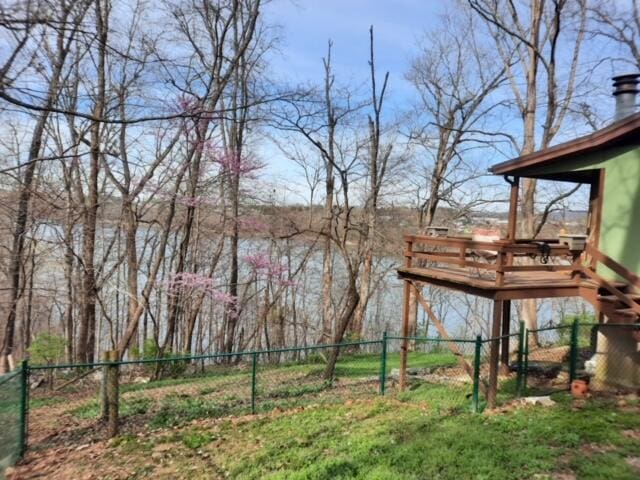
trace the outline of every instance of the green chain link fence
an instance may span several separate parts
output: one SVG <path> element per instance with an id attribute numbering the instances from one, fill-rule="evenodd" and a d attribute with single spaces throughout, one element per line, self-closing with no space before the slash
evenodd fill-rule
<path id="1" fill-rule="evenodd" d="M 24 361 L 20 369 L 0 377 L 0 476 L 7 467 L 13 465 L 23 454 L 26 447 L 26 442 L 28 394 L 28 366 Z"/>
<path id="2" fill-rule="evenodd" d="M 407 349 L 407 374 L 406 392 L 400 396 L 409 396 L 416 401 L 424 401 L 428 407 L 444 412 L 451 412 L 479 408 L 479 397 L 474 397 L 479 379 L 474 380 L 476 345 L 476 340 L 411 337 L 406 339 Z M 385 390 L 398 394 L 401 350 L 406 340 L 402 337 L 388 337 L 385 374 Z"/>
<path id="3" fill-rule="evenodd" d="M 579 378 L 614 378 L 618 387 L 623 387 L 629 360 L 623 354 L 607 349 L 607 338 L 623 333 L 631 338 L 630 327 L 576 323 L 528 331 L 521 326 L 520 332 L 495 339 L 453 339 L 386 336 L 370 341 L 183 357 L 174 356 L 80 365 L 53 365 L 29 366 L 0 379 L 0 411 L 3 428 L 0 454 L 10 463 L 20 456 L 26 443 L 27 410 L 30 410 L 29 432 L 35 444 L 45 441 L 48 446 L 64 446 L 81 438 L 85 441 L 104 438 L 105 399 L 108 394 L 103 379 L 108 368 L 117 368 L 120 433 L 135 434 L 152 429 L 176 426 L 193 420 L 217 418 L 233 415 L 263 414 L 278 409 L 305 408 L 312 405 L 374 399 L 382 395 L 393 395 L 399 399 L 422 403 L 426 409 L 446 414 L 467 411 L 480 412 L 486 407 L 491 344 L 509 345 L 509 355 L 501 355 L 496 401 L 498 405 L 523 395 L 548 393 L 569 388 L 571 380 Z M 404 345 L 407 349 L 407 382 L 405 391 L 399 392 L 401 355 Z M 332 371 L 326 367 L 335 355 L 336 361 Z M 640 379 L 625 379 L 637 388 Z"/>
<path id="4" fill-rule="evenodd" d="M 588 381 L 592 390 L 633 390 L 640 386 L 639 368 L 640 358 L 637 351 L 637 341 L 632 338 L 632 332 L 640 330 L 640 326 L 636 324 L 612 324 L 582 323 L 576 319 L 572 323 L 525 331 L 525 352 L 522 361 L 522 386 L 519 393 L 537 395 L 546 394 L 569 389 L 573 380 L 579 379 Z"/>

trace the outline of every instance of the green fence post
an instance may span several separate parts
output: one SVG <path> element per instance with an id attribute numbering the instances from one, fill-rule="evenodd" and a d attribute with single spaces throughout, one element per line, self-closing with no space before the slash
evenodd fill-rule
<path id="1" fill-rule="evenodd" d="M 578 343 L 579 324 L 577 318 L 574 318 L 571 328 L 571 339 L 570 354 L 569 377 L 569 383 L 573 382 L 576 378 L 577 370 L 578 348 L 579 348 Z"/>
<path id="2" fill-rule="evenodd" d="M 251 396 L 251 413 L 255 415 L 256 409 L 255 410 L 256 395 L 256 386 L 257 364 L 258 354 L 254 352 L 252 355 L 252 373 Z"/>
<path id="3" fill-rule="evenodd" d="M 22 360 L 21 371 L 21 387 L 20 410 L 20 438 L 19 436 L 20 448 L 19 455 L 21 459 L 26 452 L 27 442 L 27 425 L 28 405 L 28 401 L 29 381 L 28 383 L 29 371 L 28 360 Z"/>
<path id="4" fill-rule="evenodd" d="M 479 394 L 480 372 L 481 353 L 482 345 L 482 340 L 480 335 L 476 336 L 475 348 L 474 361 L 473 384 L 472 407 L 473 412 L 475 413 L 479 412 L 480 408 L 479 403 Z"/>
<path id="5" fill-rule="evenodd" d="M 385 331 L 383 332 L 382 341 L 381 363 L 380 370 L 380 395 L 385 396 L 386 372 L 386 368 L 387 346 L 387 332 Z"/>
<path id="6" fill-rule="evenodd" d="M 519 338 L 519 342 L 517 360 L 517 395 L 521 397 L 523 390 L 523 383 L 524 367 L 523 363 L 524 359 L 525 338 L 524 337 L 525 331 L 524 322 L 520 321 Z"/>

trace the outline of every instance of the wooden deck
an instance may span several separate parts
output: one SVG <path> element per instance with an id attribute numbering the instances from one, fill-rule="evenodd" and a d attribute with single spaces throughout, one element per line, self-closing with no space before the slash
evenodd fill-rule
<path id="1" fill-rule="evenodd" d="M 496 300 L 536 298 L 567 297 L 580 296 L 580 289 L 597 289 L 598 285 L 593 281 L 586 279 L 571 279 L 571 272 L 545 271 L 513 272 L 506 272 L 501 286 L 496 285 L 496 273 L 470 268 L 452 267 L 432 267 L 426 268 L 406 267 L 397 269 L 400 278 L 444 287 Z"/>
<path id="2" fill-rule="evenodd" d="M 439 237 L 420 235 L 405 235 L 405 265 L 398 269 L 399 277 L 405 280 L 436 285 L 496 300 L 502 300 L 580 296 L 598 290 L 598 282 L 584 277 L 581 273 L 580 257 L 581 251 L 571 250 L 569 245 L 562 243 L 557 239 L 536 240 L 524 239 L 488 241 L 478 241 L 457 237 Z"/>

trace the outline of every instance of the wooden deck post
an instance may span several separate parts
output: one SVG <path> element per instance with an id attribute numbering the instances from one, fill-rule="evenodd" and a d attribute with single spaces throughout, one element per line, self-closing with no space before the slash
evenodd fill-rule
<path id="1" fill-rule="evenodd" d="M 408 345 L 409 325 L 411 291 L 412 285 L 410 281 L 404 280 L 404 287 L 403 309 L 402 324 L 402 339 L 400 357 L 399 384 L 399 390 L 403 392 L 406 387 L 406 373 L 407 367 Z"/>
<path id="2" fill-rule="evenodd" d="M 508 180 L 511 186 L 509 203 L 508 224 L 507 238 L 512 241 L 514 241 L 516 237 L 517 217 L 517 213 L 519 190 L 519 177 L 514 177 L 512 181 Z"/>
<path id="3" fill-rule="evenodd" d="M 400 356 L 399 383 L 399 390 L 402 391 L 406 388 L 406 379 L 407 361 L 408 349 L 409 323 L 411 304 L 411 294 L 412 284 L 409 280 L 405 280 L 404 283 L 403 306 L 402 319 L 402 340 Z M 410 268 L 412 264 L 412 258 L 411 254 L 412 250 L 412 242 L 408 240 L 405 244 L 405 267 Z"/>
<path id="4" fill-rule="evenodd" d="M 519 191 L 519 185 L 520 181 L 519 177 L 514 177 L 512 181 L 507 179 L 511 186 L 510 193 L 508 218 L 507 237 L 510 243 L 515 243 L 517 226 L 517 215 Z M 510 267 L 513 263 L 513 253 L 507 253 L 506 264 Z"/>
<path id="5" fill-rule="evenodd" d="M 505 336 L 510 335 L 511 311 L 511 300 L 503 300 L 502 319 L 502 323 L 501 336 L 503 336 L 501 343 L 501 356 L 500 358 L 501 370 L 503 374 L 509 374 L 509 360 L 510 338 Z"/>
<path id="6" fill-rule="evenodd" d="M 500 336 L 501 326 L 501 321 L 503 310 L 503 300 L 495 300 L 493 307 L 493 317 L 491 333 L 491 338 L 490 353 L 489 386 L 487 394 L 487 402 L 488 408 L 495 408 L 498 382 L 498 371 L 500 342 L 498 338 Z"/>

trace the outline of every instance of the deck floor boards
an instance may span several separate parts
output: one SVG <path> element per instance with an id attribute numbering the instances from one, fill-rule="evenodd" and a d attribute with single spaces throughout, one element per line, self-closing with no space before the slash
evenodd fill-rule
<path id="1" fill-rule="evenodd" d="M 536 272 L 505 272 L 503 285 L 498 287 L 495 282 L 495 272 L 480 271 L 474 268 L 448 267 L 408 268 L 398 268 L 398 275 L 402 278 L 424 283 L 439 285 L 472 293 L 480 293 L 486 296 L 510 298 L 540 298 L 546 296 L 577 296 L 579 288 L 596 288 L 597 286 L 593 281 L 586 279 L 576 280 L 571 278 L 571 272 L 540 271 Z"/>

